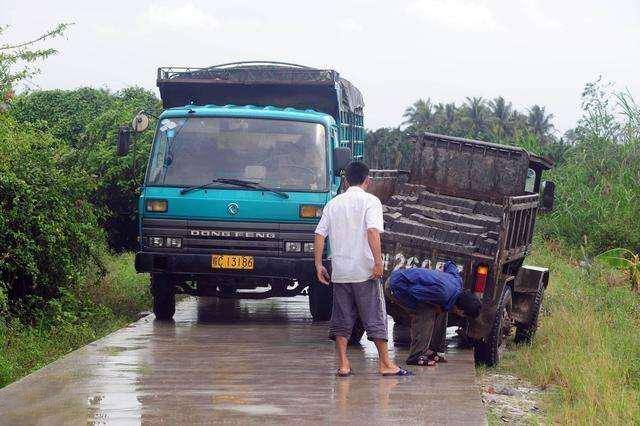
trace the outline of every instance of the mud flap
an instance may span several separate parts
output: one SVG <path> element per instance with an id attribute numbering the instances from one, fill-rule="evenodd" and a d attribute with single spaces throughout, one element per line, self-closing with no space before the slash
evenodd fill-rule
<path id="1" fill-rule="evenodd" d="M 537 313 L 532 312 L 533 309 L 537 309 L 535 302 L 536 296 L 541 289 L 543 293 L 548 284 L 549 278 L 549 269 L 535 266 L 523 265 L 519 270 L 514 282 L 513 307 L 513 318 L 517 324 L 526 325 L 530 323 L 533 318 L 537 318 Z"/>

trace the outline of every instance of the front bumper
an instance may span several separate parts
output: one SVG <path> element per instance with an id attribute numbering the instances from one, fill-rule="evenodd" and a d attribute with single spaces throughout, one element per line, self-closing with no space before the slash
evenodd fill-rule
<path id="1" fill-rule="evenodd" d="M 136 272 L 162 273 L 192 275 L 215 275 L 252 277 L 287 278 L 296 279 L 307 278 L 315 276 L 314 260 L 310 258 L 293 258 L 258 256 L 254 256 L 254 270 L 211 269 L 211 254 L 191 254 L 141 251 L 136 253 L 135 260 Z"/>

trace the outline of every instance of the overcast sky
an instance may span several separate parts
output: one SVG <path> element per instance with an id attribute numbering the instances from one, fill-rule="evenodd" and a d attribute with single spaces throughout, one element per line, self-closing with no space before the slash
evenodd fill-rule
<path id="1" fill-rule="evenodd" d="M 115 90 L 132 85 L 140 85 L 155 90 L 156 67 L 161 66 L 204 66 L 240 60 L 276 60 L 336 69 L 362 90 L 366 104 L 365 123 L 368 128 L 399 125 L 404 107 L 421 97 L 437 101 L 462 103 L 466 96 L 505 97 L 522 111 L 533 104 L 543 105 L 554 114 L 556 126 L 563 131 L 573 126 L 580 113 L 580 93 L 585 84 L 601 74 L 622 89 L 627 88 L 640 99 L 640 0 L 432 0 L 378 1 L 366 0 L 320 1 L 118 0 L 91 2 L 85 0 L 29 1 L 0 0 L 0 25 L 11 25 L 3 41 L 21 41 L 34 37 L 59 22 L 76 22 L 66 37 L 52 44 L 61 52 L 41 65 L 42 74 L 32 81 L 42 88 L 106 87 Z"/>

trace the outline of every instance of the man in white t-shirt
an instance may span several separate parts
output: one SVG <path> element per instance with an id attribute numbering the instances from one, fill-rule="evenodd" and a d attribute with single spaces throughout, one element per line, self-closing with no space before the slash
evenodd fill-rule
<path id="1" fill-rule="evenodd" d="M 352 374 L 346 351 L 348 342 L 356 320 L 360 316 L 369 340 L 375 343 L 379 356 L 378 369 L 383 376 L 402 376 L 412 374 L 399 367 L 389 358 L 387 344 L 387 317 L 383 291 L 380 279 L 383 273 L 380 234 L 383 230 L 382 206 L 379 199 L 366 191 L 370 181 L 368 168 L 363 162 L 352 162 L 345 168 L 348 190 L 334 198 L 324 207 L 322 216 L 315 231 L 315 260 L 317 279 L 324 285 L 333 285 L 333 305 L 330 329 L 330 337 L 335 340 L 339 358 L 338 376 L 346 377 Z M 330 277 L 322 262 L 322 256 L 326 236 L 330 242 L 332 272 Z"/>

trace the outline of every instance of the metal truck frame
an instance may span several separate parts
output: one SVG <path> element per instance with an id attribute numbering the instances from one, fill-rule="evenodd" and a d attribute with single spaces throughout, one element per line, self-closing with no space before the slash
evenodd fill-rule
<path id="1" fill-rule="evenodd" d="M 454 260 L 461 270 L 464 288 L 474 292 L 482 302 L 481 314 L 476 320 L 469 320 L 449 314 L 449 326 L 459 325 L 473 344 L 476 362 L 492 366 L 498 363 L 507 339 L 515 327 L 515 339 L 519 342 L 530 342 L 536 330 L 543 295 L 549 279 L 549 269 L 524 265 L 525 256 L 530 253 L 537 211 L 553 208 L 554 186 L 552 182 L 541 182 L 542 172 L 553 167 L 552 161 L 531 154 L 521 148 L 428 133 L 415 135 L 413 162 L 410 172 L 376 171 L 372 173 L 374 183 L 370 191 L 378 196 L 385 206 L 385 232 L 382 237 L 386 279 L 395 269 L 415 267 L 437 268 L 446 260 Z M 389 312 L 395 320 L 394 337 L 397 343 L 406 343 L 410 319 L 387 300 Z"/>

